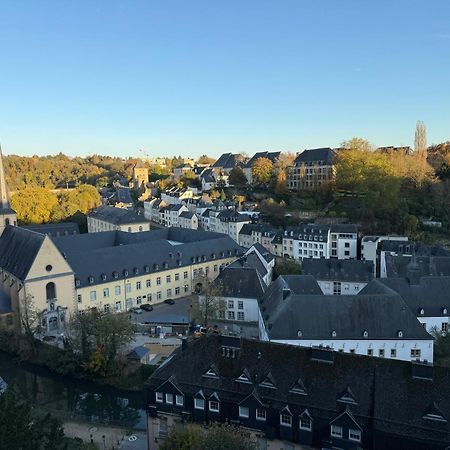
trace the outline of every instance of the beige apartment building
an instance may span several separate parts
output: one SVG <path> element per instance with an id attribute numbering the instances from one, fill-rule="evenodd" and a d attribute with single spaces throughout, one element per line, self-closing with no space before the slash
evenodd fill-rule
<path id="1" fill-rule="evenodd" d="M 145 218 L 143 214 L 138 214 L 133 210 L 111 206 L 102 206 L 90 212 L 87 218 L 88 233 L 92 233 L 117 230 L 118 231 L 133 232 L 150 231 L 150 222 Z"/>

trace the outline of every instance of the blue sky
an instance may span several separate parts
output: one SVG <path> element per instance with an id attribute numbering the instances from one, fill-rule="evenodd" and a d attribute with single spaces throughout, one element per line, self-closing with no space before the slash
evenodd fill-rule
<path id="1" fill-rule="evenodd" d="M 429 143 L 450 140 L 450 1 L 400 0 L 222 0 L 129 0 L 125 1 L 63 0 L 1 0 L 0 6 L 0 141 L 5 153 L 48 154 L 61 151 L 71 155 L 95 153 L 137 157 L 141 148 L 152 156 L 177 154 L 196 156 L 205 153 L 216 156 L 225 151 L 252 153 L 259 150 L 298 151 L 305 148 L 332 146 L 354 136 L 366 137 L 375 145 L 412 145 L 416 120 L 424 120 L 427 126 Z"/>

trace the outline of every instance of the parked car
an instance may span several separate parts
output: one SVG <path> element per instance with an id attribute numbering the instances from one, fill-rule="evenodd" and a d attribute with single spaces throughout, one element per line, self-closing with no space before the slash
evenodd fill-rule
<path id="1" fill-rule="evenodd" d="M 176 304 L 175 303 L 173 299 L 166 299 L 164 302 L 167 304 L 172 305 Z"/>
<path id="2" fill-rule="evenodd" d="M 138 307 L 133 307 L 128 310 L 131 312 L 137 314 L 142 314 L 143 311 Z"/>
<path id="3" fill-rule="evenodd" d="M 151 311 L 153 310 L 153 306 L 147 303 L 145 304 L 140 305 L 140 309 L 146 311 Z"/>

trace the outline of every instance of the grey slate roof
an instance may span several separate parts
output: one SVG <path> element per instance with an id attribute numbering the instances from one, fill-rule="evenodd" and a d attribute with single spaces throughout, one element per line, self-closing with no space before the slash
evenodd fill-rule
<path id="1" fill-rule="evenodd" d="M 121 186 L 123 187 L 118 188 L 116 193 L 118 202 L 121 202 L 127 204 L 132 204 L 133 202 L 132 198 L 131 197 L 131 193 L 130 188 Z"/>
<path id="2" fill-rule="evenodd" d="M 450 252 L 441 246 L 437 245 L 428 245 L 421 242 L 406 241 L 396 240 L 383 240 L 380 244 L 380 248 L 382 251 L 391 252 L 395 253 L 399 255 L 411 255 L 414 251 L 416 256 L 450 256 Z"/>
<path id="3" fill-rule="evenodd" d="M 180 217 L 188 219 L 192 219 L 194 216 L 196 214 L 190 211 L 183 211 L 180 215 Z"/>
<path id="4" fill-rule="evenodd" d="M 416 316 L 431 317 L 448 317 L 450 314 L 450 299 L 449 295 L 450 289 L 450 276 L 439 277 L 421 277 L 418 284 L 412 284 L 405 278 L 381 278 L 374 280 L 363 289 L 360 293 L 365 295 L 374 294 L 383 294 L 392 295 L 393 292 L 398 293 Z"/>
<path id="5" fill-rule="evenodd" d="M 442 367 L 434 367 L 433 380 L 429 381 L 413 377 L 413 366 L 410 362 L 334 352 L 333 363 L 326 364 L 313 358 L 313 349 L 297 346 L 243 339 L 232 345 L 225 337 L 211 334 L 197 340 L 189 342 L 186 349 L 178 349 L 167 363 L 158 368 L 148 381 L 148 386 L 153 393 L 170 378 L 187 398 L 191 398 L 201 390 L 206 398 L 215 392 L 224 404 L 238 405 L 254 391 L 260 400 L 275 412 L 279 412 L 288 405 L 294 416 L 294 423 L 298 423 L 298 416 L 307 408 L 313 418 L 313 423 L 319 422 L 328 427 L 331 420 L 343 411 L 342 404 L 336 401 L 349 390 L 358 404 L 352 406 L 352 413 L 359 424 L 368 419 L 377 432 L 389 432 L 397 436 L 407 436 L 420 439 L 424 445 L 416 448 L 426 448 L 427 443 L 440 435 L 441 442 L 448 442 L 450 421 L 433 427 L 423 421 L 423 417 L 433 403 L 437 404 L 443 416 L 449 421 L 450 415 L 450 402 L 446 401 L 450 396 L 450 369 Z M 275 383 L 275 389 L 261 387 L 259 383 L 269 374 Z M 300 382 L 307 395 L 293 394 L 290 389 Z M 235 380 L 245 371 L 249 374 L 250 383 L 239 383 Z M 219 379 L 203 376 L 212 366 L 219 375 Z M 227 357 L 223 349 L 234 347 L 236 357 Z"/>
<path id="6" fill-rule="evenodd" d="M 74 271 L 79 286 L 86 286 L 90 284 L 89 277 L 93 277 L 93 284 L 99 284 L 116 280 L 129 278 L 138 274 L 150 273 L 192 265 L 194 257 L 197 263 L 204 261 L 218 260 L 228 257 L 236 257 L 242 255 L 242 249 L 229 236 L 219 233 L 215 233 L 186 229 L 176 227 L 138 233 L 129 233 L 117 231 L 84 234 L 54 238 L 52 240 L 67 260 Z M 113 277 L 116 272 L 118 277 Z"/>
<path id="7" fill-rule="evenodd" d="M 32 231 L 51 236 L 55 236 L 75 234 L 79 234 L 79 228 L 77 223 L 69 222 L 63 222 L 61 223 L 54 223 L 34 225 L 28 225 L 21 227 Z"/>
<path id="8" fill-rule="evenodd" d="M 223 153 L 219 158 L 212 166 L 214 168 L 219 168 L 232 169 L 236 167 L 241 162 L 242 158 L 241 154 Z"/>
<path id="9" fill-rule="evenodd" d="M 420 276 L 450 276 L 450 256 L 416 256 L 415 259 Z M 398 256 L 386 254 L 385 256 L 387 277 L 407 277 L 410 264 L 412 260 L 412 256 Z"/>
<path id="10" fill-rule="evenodd" d="M 7 226 L 0 237 L 0 267 L 14 276 L 21 280 L 25 279 L 45 238 L 46 235 L 18 227 Z"/>
<path id="11" fill-rule="evenodd" d="M 273 163 L 278 159 L 281 153 L 280 151 L 276 152 L 272 152 L 265 151 L 261 152 L 256 152 L 253 156 L 245 165 L 246 168 L 252 168 L 258 158 L 265 158 L 270 160 Z"/>
<path id="12" fill-rule="evenodd" d="M 89 213 L 89 217 L 90 217 L 116 225 L 136 223 L 146 223 L 148 222 L 143 215 L 137 214 L 135 211 L 122 208 L 118 208 L 111 206 L 102 206 L 94 210 Z"/>
<path id="13" fill-rule="evenodd" d="M 336 154 L 336 152 L 330 148 L 320 148 L 316 149 L 307 149 L 305 150 L 297 156 L 294 162 L 294 165 L 306 164 L 310 164 L 317 163 L 321 165 L 332 165 Z"/>
<path id="14" fill-rule="evenodd" d="M 286 292 L 283 299 L 283 289 L 287 288 L 277 278 L 275 289 L 269 293 L 270 289 L 266 292 L 261 303 L 262 313 L 270 339 L 288 339 L 293 340 L 304 339 L 362 339 L 364 331 L 368 332 L 368 339 L 398 339 L 398 332 L 402 331 L 403 335 L 402 339 L 432 339 L 399 295 L 393 292 L 389 294 L 352 295 L 335 297 L 331 295 L 298 294 L 298 291 Z M 336 337 L 332 337 L 332 331 L 336 331 Z M 300 330 L 302 337 L 297 337 Z"/>
<path id="15" fill-rule="evenodd" d="M 264 293 L 265 285 L 258 272 L 255 268 L 237 267 L 232 267 L 228 266 L 222 270 L 214 282 L 214 285 L 220 289 L 220 295 L 224 297 L 231 297 L 251 299 L 253 298 L 260 299 Z"/>
<path id="16" fill-rule="evenodd" d="M 132 360 L 136 360 L 140 361 L 142 358 L 148 354 L 150 350 L 147 348 L 143 346 L 139 346 L 137 347 L 136 347 L 131 351 L 127 354 L 127 358 Z"/>
<path id="17" fill-rule="evenodd" d="M 350 260 L 326 259 L 314 259 L 311 258 L 303 260 L 302 264 L 302 273 L 314 276 L 318 280 L 322 280 L 356 282 L 370 282 L 374 276 L 374 266 L 372 261 Z"/>
<path id="18" fill-rule="evenodd" d="M 256 243 L 252 245 L 252 248 L 255 248 L 268 263 L 269 261 L 269 263 L 274 260 L 275 256 L 269 252 L 266 248 L 259 243 Z M 245 224 L 244 227 L 246 226 Z"/>
<path id="19" fill-rule="evenodd" d="M 253 251 L 245 255 L 244 255 L 237 260 L 227 266 L 227 267 L 244 268 L 252 268 L 256 269 L 261 277 L 267 276 L 267 271 L 257 254 Z"/>

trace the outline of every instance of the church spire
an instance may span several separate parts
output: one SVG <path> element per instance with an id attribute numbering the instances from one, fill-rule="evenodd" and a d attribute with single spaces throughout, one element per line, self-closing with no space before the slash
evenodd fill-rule
<path id="1" fill-rule="evenodd" d="M 3 157 L 2 153 L 1 144 L 0 145 L 0 195 L 1 209 L 11 209 L 9 200 L 9 196 L 7 187 L 6 180 L 3 163 Z"/>

